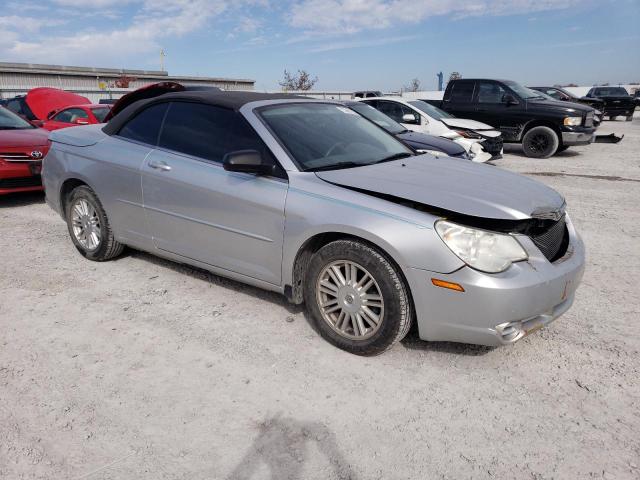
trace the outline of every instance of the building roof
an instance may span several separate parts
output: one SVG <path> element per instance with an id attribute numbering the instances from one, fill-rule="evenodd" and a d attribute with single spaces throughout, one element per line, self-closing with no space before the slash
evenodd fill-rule
<path id="1" fill-rule="evenodd" d="M 140 79 L 155 79 L 165 81 L 171 80 L 184 81 L 238 82 L 243 83 L 256 83 L 251 79 L 216 77 L 184 76 L 169 75 L 167 71 L 153 71 L 129 69 L 121 69 L 90 67 L 56 65 L 0 62 L 0 72 L 5 73 L 19 73 L 60 75 L 75 76 L 108 77 L 117 77 L 123 75 L 133 76 Z"/>

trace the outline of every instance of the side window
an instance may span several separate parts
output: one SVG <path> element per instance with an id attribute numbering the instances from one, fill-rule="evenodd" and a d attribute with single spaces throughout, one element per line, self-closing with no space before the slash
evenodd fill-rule
<path id="1" fill-rule="evenodd" d="M 275 162 L 267 147 L 242 116 L 232 110 L 198 103 L 178 102 L 172 102 L 163 125 L 160 137 L 159 146 L 178 152 L 220 163 L 228 152 L 242 150 L 255 150 L 260 151 L 265 159 Z"/>
<path id="2" fill-rule="evenodd" d="M 166 112 L 168 104 L 164 103 L 151 106 L 140 112 L 123 126 L 118 133 L 119 136 L 147 144 L 152 145 L 157 145 L 160 128 Z"/>
<path id="3" fill-rule="evenodd" d="M 83 109 L 75 108 L 70 108 L 72 109 L 67 109 L 60 112 L 54 116 L 53 120 L 60 122 L 72 123 L 79 119 L 83 119 L 88 121 L 88 115 Z"/>
<path id="4" fill-rule="evenodd" d="M 546 89 L 545 92 L 548 95 L 556 99 L 562 99 L 563 97 L 563 95 L 558 91 L 554 89 Z"/>
<path id="5" fill-rule="evenodd" d="M 397 122 L 401 123 L 404 121 L 402 120 L 403 112 L 402 105 L 394 102 L 386 101 L 379 101 L 378 104 L 377 109 Z"/>
<path id="6" fill-rule="evenodd" d="M 477 99 L 478 103 L 487 103 L 498 104 L 502 103 L 502 97 L 506 92 L 504 88 L 498 84 L 493 82 L 484 82 L 480 81 L 482 82 L 478 82 L 478 94 Z"/>
<path id="7" fill-rule="evenodd" d="M 450 96 L 448 100 L 452 102 L 469 103 L 472 101 L 473 94 L 474 90 L 474 82 L 466 81 L 458 81 L 453 84 L 451 91 Z"/>

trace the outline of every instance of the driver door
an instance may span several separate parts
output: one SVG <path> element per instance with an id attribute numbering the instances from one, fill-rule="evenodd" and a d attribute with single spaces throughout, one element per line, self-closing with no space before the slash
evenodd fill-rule
<path id="1" fill-rule="evenodd" d="M 149 154 L 142 167 L 142 183 L 145 212 L 155 246 L 160 249 L 191 259 L 277 285 L 281 283 L 281 269 L 285 202 L 289 183 L 283 170 L 279 176 L 258 176 L 251 174 L 225 171 L 222 165 L 224 155 L 232 151 L 252 149 L 260 151 L 265 159 L 275 160 L 263 142 L 239 113 L 219 107 L 195 103 L 173 102 L 169 106 L 159 138 L 159 147 Z"/>

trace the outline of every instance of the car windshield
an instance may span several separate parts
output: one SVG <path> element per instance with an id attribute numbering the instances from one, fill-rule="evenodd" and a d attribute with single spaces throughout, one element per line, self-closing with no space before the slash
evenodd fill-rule
<path id="1" fill-rule="evenodd" d="M 541 94 L 541 92 L 530 89 L 512 81 L 506 81 L 505 84 L 522 99 L 545 98 Z"/>
<path id="2" fill-rule="evenodd" d="M 258 113 L 272 132 L 288 151 L 302 171 L 328 170 L 363 166 L 406 157 L 413 155 L 412 151 L 394 137 L 350 109 L 340 105 L 319 103 L 303 103 L 299 104 L 282 104 L 262 108 Z"/>
<path id="3" fill-rule="evenodd" d="M 595 90 L 595 94 L 602 97 L 617 96 L 628 96 L 628 92 L 622 87 L 611 87 L 609 88 L 599 88 Z"/>
<path id="4" fill-rule="evenodd" d="M 408 103 L 427 115 L 432 118 L 439 121 L 446 118 L 454 118 L 454 116 L 426 102 L 422 100 L 416 100 L 414 101 L 409 101 Z"/>
<path id="5" fill-rule="evenodd" d="M 8 130 L 23 129 L 36 128 L 25 120 L 16 114 L 10 111 L 3 107 L 0 107 L 0 130 Z"/>
<path id="6" fill-rule="evenodd" d="M 100 123 L 104 123 L 104 120 L 106 116 L 110 110 L 108 107 L 99 107 L 101 108 L 96 108 L 92 109 L 92 112 L 96 118 Z"/>
<path id="7" fill-rule="evenodd" d="M 354 104 L 349 104 L 349 108 L 355 111 L 367 119 L 375 123 L 387 131 L 392 134 L 398 134 L 407 131 L 407 129 L 380 111 L 364 103 L 356 103 Z"/>

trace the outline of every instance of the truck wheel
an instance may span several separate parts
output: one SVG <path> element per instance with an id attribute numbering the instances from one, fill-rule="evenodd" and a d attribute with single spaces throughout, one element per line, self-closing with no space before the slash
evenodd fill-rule
<path id="1" fill-rule="evenodd" d="M 526 156 L 534 158 L 549 158 L 555 153 L 559 146 L 559 140 L 558 136 L 551 128 L 544 126 L 532 127 L 524 136 L 522 143 L 524 152 Z"/>
<path id="2" fill-rule="evenodd" d="M 350 240 L 338 240 L 325 245 L 312 257 L 305 282 L 304 291 L 306 307 L 320 334 L 336 347 L 358 355 L 376 355 L 382 353 L 404 337 L 409 330 L 413 315 L 408 289 L 400 275 L 389 261 L 375 249 L 363 243 Z"/>
<path id="3" fill-rule="evenodd" d="M 66 217 L 69 233 L 74 244 L 78 251 L 89 260 L 96 261 L 104 261 L 116 257 L 122 253 L 125 246 L 116 241 L 112 231 L 106 214 L 98 198 L 92 189 L 84 185 L 75 188 L 71 193 L 66 204 Z"/>

